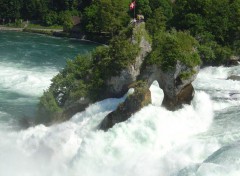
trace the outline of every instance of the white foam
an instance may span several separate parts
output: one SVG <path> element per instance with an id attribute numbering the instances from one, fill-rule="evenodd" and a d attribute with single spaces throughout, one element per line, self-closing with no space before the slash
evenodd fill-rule
<path id="1" fill-rule="evenodd" d="M 193 103 L 176 112 L 168 111 L 161 107 L 150 105 L 134 115 L 131 119 L 126 122 L 118 124 L 107 132 L 97 130 L 98 125 L 105 115 L 115 108 L 124 99 L 110 99 L 91 105 L 86 111 L 76 114 L 70 121 L 57 125 L 49 127 L 41 126 L 33 127 L 20 133 L 13 133 L 7 137 L 13 147 L 7 148 L 8 144 L 0 144 L 0 153 L 4 150 L 10 155 L 4 163 L 0 163 L 0 175 L 12 174 L 12 176 L 19 175 L 30 175 L 37 176 L 43 175 L 47 176 L 64 175 L 79 175 L 80 172 L 83 176 L 103 175 L 108 176 L 117 175 L 158 175 L 164 173 L 170 173 L 171 168 L 163 168 L 162 164 L 169 165 L 173 164 L 177 165 L 180 159 L 172 161 L 168 157 L 173 149 L 179 150 L 178 148 L 184 144 L 193 136 L 206 130 L 211 123 L 213 117 L 211 105 L 211 101 L 207 95 L 202 92 L 198 92 Z M 13 169 L 7 171 L 5 167 L 9 164 Z M 21 165 L 17 164 L 16 160 L 20 162 L 22 160 Z"/>
<path id="2" fill-rule="evenodd" d="M 237 67 L 208 67 L 201 70 L 193 84 L 194 88 L 207 91 L 212 94 L 211 95 L 211 96 L 214 100 L 214 110 L 218 111 L 224 109 L 234 106 L 240 105 L 239 97 L 240 93 L 240 82 L 238 81 L 231 80 L 227 80 L 228 76 L 233 75 L 238 75 L 240 71 L 240 66 L 235 66 Z"/>
<path id="3" fill-rule="evenodd" d="M 70 120 L 64 123 L 47 127 L 41 125 L 19 132 L 0 132 L 0 138 L 6 140 L 0 140 L 0 175 L 22 176 L 64 176 L 68 175 L 73 176 L 131 176 L 135 175 L 140 176 L 171 176 L 176 175 L 178 171 L 189 165 L 203 162 L 209 156 L 221 146 L 216 136 L 213 136 L 209 131 L 213 122 L 214 114 L 214 105 L 217 101 L 212 101 L 209 95 L 201 91 L 197 91 L 191 105 L 186 105 L 180 110 L 173 112 L 167 110 L 159 105 L 162 100 L 163 95 L 155 82 L 151 88 L 152 91 L 153 103 L 132 116 L 128 121 L 117 124 L 106 133 L 97 129 L 98 125 L 106 115 L 117 107 L 124 99 L 108 99 L 94 104 L 88 107 L 84 112 L 78 113 Z M 222 165 L 215 165 L 203 164 L 198 171 L 199 176 L 206 175 L 214 175 L 215 170 L 226 166 Z M 238 171 L 235 167 L 232 172 Z"/>
<path id="4" fill-rule="evenodd" d="M 40 96 L 43 92 L 44 89 L 47 89 L 51 82 L 52 81 L 50 81 L 53 76 L 57 74 L 57 70 L 52 68 L 45 68 L 47 69 L 41 68 L 42 69 L 36 68 L 30 68 L 32 69 L 21 67 L 16 67 L 17 65 L 2 63 L 0 63 L 0 71 L 1 69 L 0 76 L 0 88 L 4 90 L 9 90 L 7 91 L 19 93 L 25 95 L 36 96 Z"/>

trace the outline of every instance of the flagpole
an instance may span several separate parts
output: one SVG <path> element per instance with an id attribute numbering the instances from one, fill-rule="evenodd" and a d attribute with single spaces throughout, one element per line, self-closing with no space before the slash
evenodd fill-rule
<path id="1" fill-rule="evenodd" d="M 135 18 L 135 13 L 136 1 L 135 1 L 134 14 L 134 20 Z"/>
<path id="2" fill-rule="evenodd" d="M 136 0 L 132 1 L 134 2 L 131 2 L 130 6 L 130 10 L 134 10 L 134 18 L 135 20 L 135 15 L 136 17 L 135 12 L 136 4 Z"/>
<path id="3" fill-rule="evenodd" d="M 135 0 L 134 13 L 134 20 L 135 18 L 135 14 L 136 4 L 136 0 Z"/>

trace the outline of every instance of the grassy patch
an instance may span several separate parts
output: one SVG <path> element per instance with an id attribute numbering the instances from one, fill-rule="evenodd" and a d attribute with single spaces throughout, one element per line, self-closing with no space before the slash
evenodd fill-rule
<path id="1" fill-rule="evenodd" d="M 57 25 L 47 26 L 43 26 L 39 24 L 35 24 L 29 23 L 27 27 L 27 28 L 40 29 L 51 29 L 62 30 L 63 28 L 63 26 Z"/>
<path id="2" fill-rule="evenodd" d="M 186 71 L 181 73 L 179 76 L 181 79 L 181 80 L 185 80 L 189 79 L 192 75 L 196 74 L 196 71 L 194 70 L 190 70 L 192 71 Z"/>

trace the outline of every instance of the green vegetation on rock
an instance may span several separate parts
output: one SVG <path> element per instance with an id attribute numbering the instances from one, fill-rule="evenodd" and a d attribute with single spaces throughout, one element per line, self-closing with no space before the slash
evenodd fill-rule
<path id="1" fill-rule="evenodd" d="M 40 99 L 39 108 L 40 116 L 44 112 L 48 122 L 57 120 L 59 114 L 63 112 L 65 107 L 68 103 L 73 102 L 79 99 L 88 95 L 88 89 L 91 83 L 87 80 L 87 77 L 91 71 L 92 66 L 92 62 L 90 57 L 84 56 L 79 56 L 74 60 L 69 60 L 66 67 L 57 75 L 52 79 L 52 83 L 47 91 L 45 91 L 43 95 Z"/>
<path id="2" fill-rule="evenodd" d="M 174 30 L 170 32 L 162 32 L 155 36 L 153 43 L 153 50 L 148 58 L 147 63 L 148 64 L 156 64 L 161 67 L 164 71 L 168 71 L 172 69 L 174 69 L 175 66 L 177 61 L 179 61 L 191 68 L 196 67 L 194 66 L 200 65 L 201 61 L 197 51 L 198 42 L 189 34 L 185 32 L 178 32 Z"/>
<path id="3" fill-rule="evenodd" d="M 189 70 L 191 71 L 186 71 L 182 72 L 179 76 L 180 76 L 181 80 L 185 80 L 189 79 L 192 75 L 196 74 L 196 71 L 194 70 Z"/>
<path id="4" fill-rule="evenodd" d="M 108 79 L 113 76 L 119 75 L 122 70 L 131 64 L 133 64 L 139 52 L 139 42 L 132 44 L 131 40 L 127 37 L 132 34 L 134 29 L 130 28 L 120 33 L 122 34 L 113 38 L 110 42 L 109 46 L 103 46 L 97 47 L 95 51 L 91 55 L 83 56 L 79 56 L 72 60 L 68 60 L 65 68 L 56 76 L 52 79 L 52 83 L 49 89 L 43 95 L 40 100 L 39 109 L 45 109 L 47 115 L 49 114 L 50 121 L 55 121 L 58 114 L 65 111 L 67 106 L 71 103 L 78 101 L 78 100 L 88 98 L 92 102 L 98 101 L 106 97 L 106 84 Z"/>

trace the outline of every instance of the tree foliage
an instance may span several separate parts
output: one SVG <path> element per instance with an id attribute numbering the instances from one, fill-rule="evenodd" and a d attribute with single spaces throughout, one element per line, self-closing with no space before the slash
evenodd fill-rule
<path id="1" fill-rule="evenodd" d="M 239 43 L 240 32 L 239 28 L 240 20 L 240 0 L 176 0 L 175 4 L 174 13 L 174 17 L 172 23 L 178 30 L 189 30 L 192 35 L 199 41 L 202 46 L 200 48 L 200 52 L 203 60 L 207 64 L 220 64 L 225 62 L 232 53 L 240 54 L 238 49 Z"/>
<path id="2" fill-rule="evenodd" d="M 88 7 L 84 10 L 84 14 L 83 16 L 85 29 L 90 32 L 96 32 L 100 33 L 105 32 L 110 33 L 112 36 L 118 32 L 125 26 L 127 25 L 129 21 L 129 17 L 127 13 L 127 8 L 126 4 L 116 0 L 103 0 L 99 1 L 95 1 Z"/>
<path id="3" fill-rule="evenodd" d="M 178 32 L 174 30 L 170 32 L 162 32 L 155 36 L 153 43 L 153 50 L 150 55 L 149 60 L 147 60 L 147 64 L 156 64 L 160 66 L 163 70 L 167 71 L 173 69 L 174 69 L 175 66 L 177 61 L 179 61 L 189 67 L 194 67 L 200 64 L 201 62 L 200 58 L 197 51 L 198 43 L 190 34 L 183 32 Z"/>

